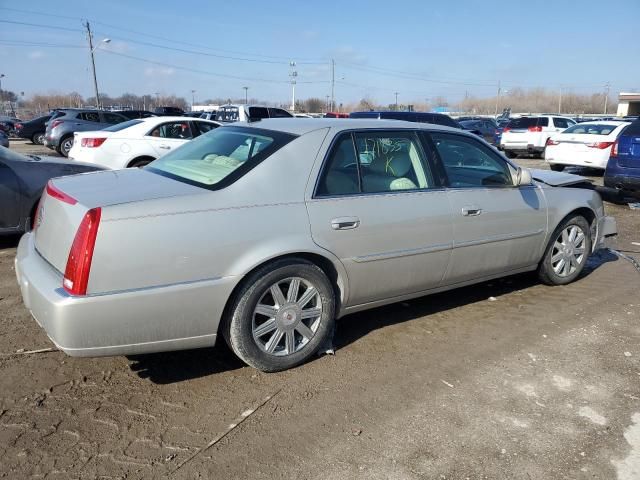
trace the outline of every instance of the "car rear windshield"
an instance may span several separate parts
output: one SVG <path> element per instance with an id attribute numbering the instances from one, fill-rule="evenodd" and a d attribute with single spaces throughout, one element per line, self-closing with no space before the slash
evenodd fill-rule
<path id="1" fill-rule="evenodd" d="M 640 136 L 640 120 L 635 120 L 635 121 L 626 127 L 622 133 L 622 135 L 636 136 Z"/>
<path id="2" fill-rule="evenodd" d="M 213 190 L 223 188 L 232 183 L 265 159 L 294 139 L 296 135 L 275 131 L 235 126 L 220 128 L 199 137 L 153 162 L 146 168 L 155 173 L 189 184 Z"/>
<path id="3" fill-rule="evenodd" d="M 238 107 L 224 107 L 220 108 L 216 114 L 216 120 L 222 122 L 234 122 L 239 120 L 239 111 Z"/>
<path id="4" fill-rule="evenodd" d="M 570 133 L 575 134 L 606 135 L 608 135 L 620 126 L 613 124 L 599 124 L 581 123 L 572 126 L 563 131 L 562 133 L 566 134 Z"/>
<path id="5" fill-rule="evenodd" d="M 130 127 L 144 122 L 140 121 L 142 120 L 131 120 L 120 123 L 119 123 L 103 129 L 104 131 L 115 132 L 123 130 Z"/>
<path id="6" fill-rule="evenodd" d="M 529 127 L 542 126 L 548 126 L 549 122 L 548 117 L 520 117 L 522 118 L 513 119 L 509 121 L 508 127 L 512 129 L 528 129 Z"/>

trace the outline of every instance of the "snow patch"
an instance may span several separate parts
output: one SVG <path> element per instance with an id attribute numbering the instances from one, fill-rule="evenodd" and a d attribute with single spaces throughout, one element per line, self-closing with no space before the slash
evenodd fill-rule
<path id="1" fill-rule="evenodd" d="M 624 460 L 620 461 L 612 460 L 612 463 L 615 467 L 617 471 L 617 476 L 618 480 L 632 480 L 640 478 L 640 413 L 635 413 L 632 417 L 632 425 L 625 429 L 624 436 L 631 447 L 631 450 L 629 454 Z"/>
<path id="2" fill-rule="evenodd" d="M 578 412 L 578 415 L 584 417 L 588 419 L 592 422 L 599 425 L 604 425 L 607 423 L 607 419 L 598 413 L 590 407 L 581 407 Z"/>
<path id="3" fill-rule="evenodd" d="M 518 390 L 523 393 L 528 397 L 537 397 L 537 395 L 535 392 L 534 386 L 529 384 L 525 384 L 518 387 Z"/>
<path id="4" fill-rule="evenodd" d="M 555 386 L 559 389 L 564 391 L 569 390 L 572 384 L 572 380 L 566 378 L 559 375 L 554 375 L 553 378 L 553 382 Z"/>

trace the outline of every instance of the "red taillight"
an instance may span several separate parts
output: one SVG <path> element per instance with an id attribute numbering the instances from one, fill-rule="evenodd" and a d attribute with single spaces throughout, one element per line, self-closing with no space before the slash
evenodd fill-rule
<path id="1" fill-rule="evenodd" d="M 40 198 L 33 216 L 31 228 L 34 232 L 38 226 L 39 222 L 40 213 L 42 205 L 44 198 L 44 193 Z"/>
<path id="2" fill-rule="evenodd" d="M 542 132 L 542 126 L 530 126 L 529 128 L 528 126 L 528 131 L 533 132 Z"/>
<path id="3" fill-rule="evenodd" d="M 106 138 L 102 137 L 100 138 L 82 138 L 81 142 L 81 146 L 84 147 L 91 148 L 95 148 L 100 146 L 105 142 Z"/>
<path id="4" fill-rule="evenodd" d="M 511 128 L 509 127 L 504 127 L 504 130 L 503 128 L 502 133 L 505 133 L 511 130 Z"/>
<path id="5" fill-rule="evenodd" d="M 90 209 L 87 213 L 86 213 L 80 225 L 73 241 L 67 262 L 63 282 L 63 287 L 70 295 L 85 295 L 87 290 L 88 281 L 97 234 L 101 216 L 101 207 Z"/>
<path id="6" fill-rule="evenodd" d="M 62 123 L 64 122 L 61 120 L 54 120 L 51 124 L 51 129 L 55 128 L 56 127 Z"/>
<path id="7" fill-rule="evenodd" d="M 616 140 L 613 145 L 610 153 L 610 157 L 617 157 L 618 155 L 618 140 Z"/>
<path id="8" fill-rule="evenodd" d="M 15 129 L 18 130 L 22 129 L 23 127 L 24 126 L 20 123 L 16 123 L 18 124 L 15 124 Z"/>
<path id="9" fill-rule="evenodd" d="M 586 144 L 587 147 L 601 149 L 605 149 L 613 145 L 615 143 L 613 142 L 596 142 L 592 143 Z"/>
<path id="10" fill-rule="evenodd" d="M 550 139 L 547 139 L 546 145 L 549 146 L 553 145 L 557 145 L 561 142 L 548 138 Z"/>
<path id="11" fill-rule="evenodd" d="M 63 192 L 57 188 L 49 181 L 46 187 L 46 193 L 50 196 L 70 205 L 75 205 L 77 202 L 77 200 L 69 195 Z"/>

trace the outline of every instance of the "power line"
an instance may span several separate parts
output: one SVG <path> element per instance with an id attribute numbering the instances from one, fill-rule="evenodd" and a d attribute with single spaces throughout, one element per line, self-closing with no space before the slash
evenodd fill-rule
<path id="1" fill-rule="evenodd" d="M 0 23 L 14 24 L 19 25 L 36 27 L 67 31 L 76 32 L 83 32 L 78 28 L 70 28 L 51 25 L 38 24 L 26 22 L 13 21 L 9 20 L 0 20 Z"/>
<path id="2" fill-rule="evenodd" d="M 18 41 L 10 41 L 0 40 L 0 44 L 9 46 L 20 47 L 41 47 L 64 48 L 87 48 L 84 46 L 79 45 L 63 44 L 53 44 L 36 42 Z"/>
<path id="3" fill-rule="evenodd" d="M 191 68 L 154 60 L 113 51 L 105 49 L 101 49 L 101 51 L 108 54 L 122 57 L 157 65 L 195 73 L 220 77 L 246 81 L 270 83 L 281 84 L 288 84 L 288 80 L 280 80 L 251 77 L 247 77 L 224 74 L 217 72 L 213 72 Z M 328 81 L 302 81 L 301 83 L 309 84 L 314 83 L 328 83 Z"/>

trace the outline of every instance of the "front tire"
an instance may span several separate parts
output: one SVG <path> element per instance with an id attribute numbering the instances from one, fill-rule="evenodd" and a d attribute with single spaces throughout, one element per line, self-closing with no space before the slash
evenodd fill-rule
<path id="1" fill-rule="evenodd" d="M 224 321 L 222 333 L 235 354 L 248 365 L 265 372 L 276 372 L 297 366 L 309 359 L 333 333 L 335 318 L 335 294 L 329 279 L 319 267 L 305 260 L 292 258 L 279 260 L 259 269 L 248 277 L 236 295 Z"/>
<path id="2" fill-rule="evenodd" d="M 543 258 L 538 268 L 538 278 L 547 285 L 564 285 L 572 282 L 580 275 L 586 263 L 592 247 L 591 230 L 587 221 L 583 216 L 577 215 L 564 220 L 556 229 L 551 237 Z"/>

